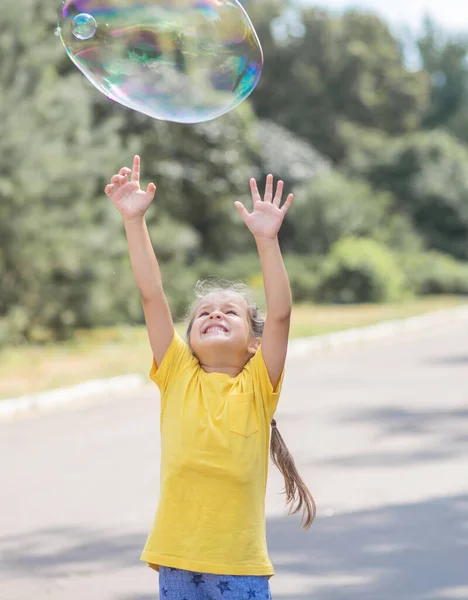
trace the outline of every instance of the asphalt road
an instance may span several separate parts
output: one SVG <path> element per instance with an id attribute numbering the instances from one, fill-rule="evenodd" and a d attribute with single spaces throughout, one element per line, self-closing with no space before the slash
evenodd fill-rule
<path id="1" fill-rule="evenodd" d="M 297 518 L 284 516 L 281 479 L 272 467 L 267 498 L 269 547 L 278 574 L 271 580 L 274 600 L 468 600 L 468 322 L 321 354 L 289 363 L 277 422 L 316 498 L 320 514 L 309 533 L 301 532 Z M 158 499 L 158 389 L 150 385 L 141 392 L 86 402 L 54 413 L 0 423 L 0 600 L 154 600 L 157 596 L 157 575 L 138 560 Z"/>

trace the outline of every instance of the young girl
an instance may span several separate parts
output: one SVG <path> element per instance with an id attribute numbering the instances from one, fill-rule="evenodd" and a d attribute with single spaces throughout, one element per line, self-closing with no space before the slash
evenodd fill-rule
<path id="1" fill-rule="evenodd" d="M 242 285 L 213 285 L 201 290 L 191 310 L 186 343 L 177 335 L 163 288 L 161 275 L 145 222 L 145 214 L 155 195 L 156 186 L 151 182 L 145 191 L 140 188 L 140 159 L 135 155 L 132 169 L 122 168 L 105 188 L 105 192 L 123 216 L 132 267 L 142 300 L 149 338 L 154 358 L 150 376 L 161 391 L 161 490 L 158 510 L 141 559 L 160 572 L 160 598 L 170 600 L 270 599 L 269 579 L 274 573 L 267 551 L 265 528 L 265 497 L 271 436 L 271 458 L 285 477 L 287 503 L 294 514 L 302 509 L 304 528 L 309 528 L 315 516 L 315 506 L 312 496 L 299 475 L 273 420 L 283 379 L 292 304 L 290 288 L 277 237 L 278 232 L 293 199 L 291 193 L 282 207 L 283 182 L 279 182 L 274 194 L 273 177 L 268 175 L 263 201 L 253 178 L 250 183 L 253 202 L 251 214 L 240 201 L 235 204 L 246 225 L 255 238 L 263 274 L 268 314 L 264 323 Z"/>

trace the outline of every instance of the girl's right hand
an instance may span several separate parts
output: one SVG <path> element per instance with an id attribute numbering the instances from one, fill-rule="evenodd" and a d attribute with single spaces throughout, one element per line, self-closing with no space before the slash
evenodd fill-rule
<path id="1" fill-rule="evenodd" d="M 153 183 L 149 183 L 145 192 L 140 187 L 140 157 L 135 155 L 132 169 L 125 167 L 120 170 L 118 174 L 114 175 L 111 179 L 111 183 L 105 187 L 105 192 L 122 215 L 125 220 L 131 220 L 142 217 L 146 212 L 155 195 L 156 187 Z"/>

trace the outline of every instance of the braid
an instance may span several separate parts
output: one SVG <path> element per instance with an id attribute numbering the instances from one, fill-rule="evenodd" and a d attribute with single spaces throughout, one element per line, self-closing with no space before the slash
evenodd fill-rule
<path id="1" fill-rule="evenodd" d="M 316 505 L 313 497 L 297 470 L 294 459 L 288 449 L 277 427 L 277 423 L 274 419 L 271 424 L 272 429 L 271 436 L 270 455 L 273 462 L 283 476 L 285 481 L 285 486 L 286 504 L 290 507 L 289 514 L 297 514 L 302 508 L 302 523 L 305 530 L 310 528 L 316 515 Z"/>

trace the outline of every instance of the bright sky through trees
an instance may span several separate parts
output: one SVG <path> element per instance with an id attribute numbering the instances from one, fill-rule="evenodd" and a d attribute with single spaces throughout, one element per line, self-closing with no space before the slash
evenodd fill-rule
<path id="1" fill-rule="evenodd" d="M 319 5 L 333 9 L 340 9 L 354 7 L 361 7 L 370 9 L 381 14 L 397 26 L 406 25 L 412 28 L 418 28 L 425 14 L 429 14 L 444 27 L 457 30 L 468 30 L 468 2 L 463 0 L 342 0 L 301 0 L 305 4 Z"/>

